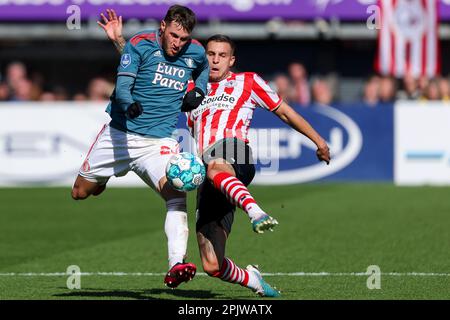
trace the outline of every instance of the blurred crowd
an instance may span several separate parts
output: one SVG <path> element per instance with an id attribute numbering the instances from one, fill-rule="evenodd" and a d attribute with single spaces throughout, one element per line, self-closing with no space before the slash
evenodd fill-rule
<path id="1" fill-rule="evenodd" d="M 398 79 L 388 76 L 371 75 L 364 83 L 360 94 L 356 101 L 369 107 L 373 107 L 385 103 L 389 103 L 399 100 L 420 100 L 427 101 L 431 100 L 450 101 L 450 82 L 448 78 L 444 77 L 437 77 L 433 78 L 421 77 L 417 79 L 408 74 L 402 79 Z M 334 103 L 339 103 L 339 94 L 338 90 L 339 80 L 336 74 L 331 74 L 324 76 L 315 76 L 309 77 L 306 69 L 304 65 L 298 62 L 293 62 L 288 67 L 286 73 L 277 74 L 273 79 L 271 83 L 272 87 L 278 92 L 285 101 L 306 107 L 313 104 L 326 105 L 330 105 Z"/>
<path id="2" fill-rule="evenodd" d="M 54 86 L 49 86 L 46 82 L 43 75 L 39 73 L 34 73 L 30 75 L 24 63 L 20 62 L 12 62 L 6 66 L 5 70 L 0 79 L 0 101 L 104 101 L 108 100 L 114 88 L 114 84 L 106 79 L 101 77 L 97 77 L 90 80 L 87 84 L 86 89 L 82 92 L 71 92 L 66 88 L 60 85 Z"/>
<path id="3" fill-rule="evenodd" d="M 101 77 L 93 78 L 88 82 L 84 91 L 80 92 L 69 92 L 67 88 L 59 85 L 50 87 L 45 82 L 43 75 L 36 73 L 29 75 L 26 66 L 21 62 L 12 62 L 6 66 L 5 70 L 0 79 L 0 101 L 108 101 L 115 85 L 111 80 Z M 361 91 L 355 102 L 371 107 L 400 100 L 422 100 L 426 101 L 433 100 L 450 101 L 450 83 L 448 78 L 442 77 L 431 78 L 423 77 L 416 79 L 411 76 L 406 76 L 402 79 L 385 76 L 371 75 L 361 86 Z M 321 105 L 330 105 L 340 102 L 339 77 L 335 74 L 330 74 L 323 76 L 309 75 L 304 65 L 299 62 L 293 62 L 288 65 L 286 72 L 279 73 L 270 78 L 270 84 L 279 94 L 282 98 L 290 104 L 305 107 L 316 104 Z"/>

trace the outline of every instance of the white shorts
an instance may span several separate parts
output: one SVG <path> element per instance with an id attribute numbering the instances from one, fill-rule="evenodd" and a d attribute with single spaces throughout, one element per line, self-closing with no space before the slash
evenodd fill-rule
<path id="1" fill-rule="evenodd" d="M 161 178 L 165 176 L 165 169 L 168 161 L 173 154 L 179 153 L 179 146 L 177 140 L 170 138 L 151 138 L 128 133 L 115 129 L 105 124 L 92 145 L 79 171 L 79 175 L 89 181 L 101 184 L 106 184 L 110 177 L 114 176 L 118 177 L 126 175 L 130 170 L 135 172 L 143 181 L 155 190 Z"/>

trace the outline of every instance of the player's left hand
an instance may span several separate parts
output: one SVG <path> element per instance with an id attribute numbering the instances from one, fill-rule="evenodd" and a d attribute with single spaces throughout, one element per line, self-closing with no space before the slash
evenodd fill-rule
<path id="1" fill-rule="evenodd" d="M 118 41 L 122 36 L 122 16 L 117 17 L 117 15 L 113 9 L 107 9 L 108 19 L 102 12 L 101 14 L 104 24 L 97 20 L 97 23 L 105 32 L 110 40 L 114 42 L 114 41 Z"/>
<path id="2" fill-rule="evenodd" d="M 140 103 L 138 102 L 134 102 L 127 108 L 126 113 L 127 117 L 131 119 L 133 119 L 137 117 L 143 113 L 143 109 Z"/>
<path id="3" fill-rule="evenodd" d="M 320 145 L 317 150 L 316 153 L 317 156 L 320 161 L 324 161 L 328 164 L 327 165 L 329 164 L 331 159 L 330 152 L 329 148 L 327 144 L 323 144 L 325 145 Z"/>
<path id="4" fill-rule="evenodd" d="M 186 94 L 183 99 L 181 110 L 183 112 L 188 112 L 198 107 L 204 99 L 205 95 L 202 90 L 196 87 L 195 88 L 187 93 Z"/>

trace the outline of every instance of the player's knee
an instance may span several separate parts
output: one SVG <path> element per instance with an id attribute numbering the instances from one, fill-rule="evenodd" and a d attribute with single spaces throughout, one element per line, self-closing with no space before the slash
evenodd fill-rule
<path id="1" fill-rule="evenodd" d="M 86 199 L 89 195 L 86 191 L 78 187 L 74 187 L 72 190 L 71 195 L 74 200 L 81 200 Z"/>
<path id="2" fill-rule="evenodd" d="M 212 169 L 208 168 L 207 173 L 207 177 L 210 182 L 213 183 L 214 178 L 215 176 L 218 172 L 218 170 L 214 169 Z"/>

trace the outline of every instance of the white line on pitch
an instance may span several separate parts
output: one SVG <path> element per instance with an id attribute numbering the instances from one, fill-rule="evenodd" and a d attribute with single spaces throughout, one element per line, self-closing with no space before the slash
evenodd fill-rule
<path id="1" fill-rule="evenodd" d="M 20 273 L 11 272 L 7 273 L 0 273 L 0 277 L 51 277 L 75 275 L 86 276 L 133 276 L 137 277 L 142 276 L 165 276 L 167 273 L 150 273 L 128 272 L 90 272 L 72 273 L 56 272 L 52 273 L 36 272 L 32 272 Z M 337 276 L 370 276 L 371 274 L 363 272 L 352 272 L 348 273 L 340 272 L 342 273 L 324 272 L 297 272 L 285 273 L 278 272 L 274 273 L 262 273 L 263 276 L 283 276 L 314 277 Z M 450 273 L 435 273 L 413 272 L 407 272 L 403 273 L 395 272 L 390 272 L 386 273 L 381 273 L 382 276 L 390 276 L 433 277 L 450 277 Z M 206 276 L 206 273 L 197 273 L 196 276 Z"/>

